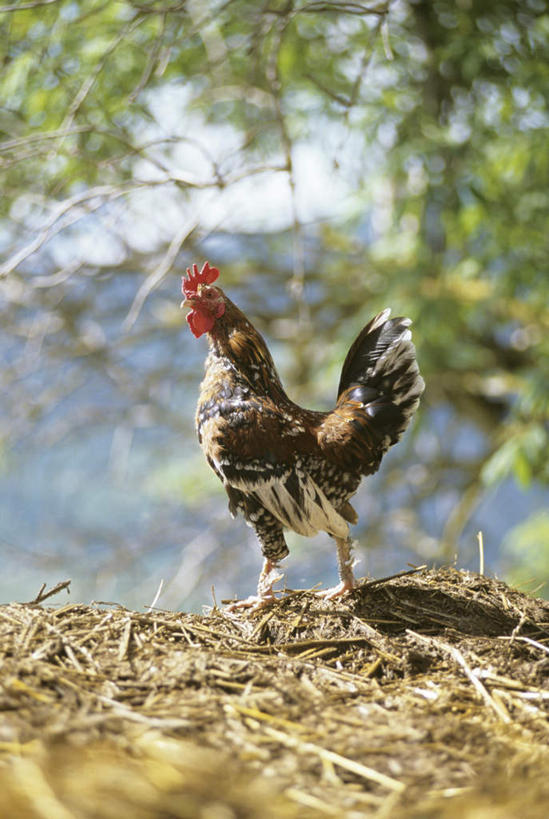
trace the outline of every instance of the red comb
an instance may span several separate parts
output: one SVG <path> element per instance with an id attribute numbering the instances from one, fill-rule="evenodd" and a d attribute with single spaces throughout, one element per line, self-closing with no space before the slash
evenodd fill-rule
<path id="1" fill-rule="evenodd" d="M 211 284 L 219 277 L 219 269 L 210 266 L 207 260 L 199 272 L 197 264 L 193 264 L 192 269 L 187 268 L 187 278 L 182 277 L 182 291 L 185 296 L 189 297 L 196 294 L 197 290 L 199 284 Z"/>

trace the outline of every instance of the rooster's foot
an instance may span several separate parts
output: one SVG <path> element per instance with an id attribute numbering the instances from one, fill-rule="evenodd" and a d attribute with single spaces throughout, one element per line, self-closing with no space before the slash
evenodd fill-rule
<path id="1" fill-rule="evenodd" d="M 226 611 L 233 612 L 239 609 L 248 609 L 251 611 L 256 611 L 276 603 L 277 599 L 273 592 L 269 595 L 262 596 L 254 595 L 250 596 L 244 600 L 236 601 L 230 604 L 226 607 Z"/>
<path id="2" fill-rule="evenodd" d="M 342 581 L 336 586 L 326 590 L 322 590 L 315 593 L 318 597 L 328 600 L 334 599 L 343 595 L 350 591 L 355 587 L 354 582 L 348 581 Z"/>
<path id="3" fill-rule="evenodd" d="M 350 537 L 335 537 L 337 549 L 338 567 L 340 582 L 337 586 L 329 589 L 316 592 L 316 595 L 326 600 L 334 599 L 343 595 L 355 588 L 356 584 L 353 572 L 352 541 Z"/>
<path id="4" fill-rule="evenodd" d="M 255 611 L 264 608 L 273 604 L 278 600 L 273 589 L 273 585 L 277 582 L 283 579 L 283 574 L 279 573 L 277 563 L 265 557 L 259 580 L 256 594 L 240 601 L 236 601 L 228 606 L 226 610 L 230 612 L 234 611 L 240 608 L 246 608 Z"/>

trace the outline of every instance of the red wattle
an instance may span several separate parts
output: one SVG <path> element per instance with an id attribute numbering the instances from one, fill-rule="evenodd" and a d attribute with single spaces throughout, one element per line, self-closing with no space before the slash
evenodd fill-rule
<path id="1" fill-rule="evenodd" d="M 186 319 L 194 336 L 198 339 L 202 334 L 211 330 L 215 322 L 215 318 L 210 314 L 194 309 L 193 309 L 187 314 Z"/>

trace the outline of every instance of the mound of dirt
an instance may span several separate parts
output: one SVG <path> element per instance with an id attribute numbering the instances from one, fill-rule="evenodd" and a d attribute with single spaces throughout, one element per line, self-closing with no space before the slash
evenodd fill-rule
<path id="1" fill-rule="evenodd" d="M 364 584 L 347 597 L 326 603 L 307 591 L 291 592 L 268 610 L 231 613 L 215 608 L 202 615 L 155 610 L 143 613 L 106 605 L 49 607 L 37 602 L 0 606 L 0 779 L 2 815 L 35 819 L 210 819 L 337 816 L 418 817 L 468 817 L 476 819 L 546 818 L 549 799 L 549 603 L 520 594 L 499 581 L 452 569 L 437 569 Z"/>

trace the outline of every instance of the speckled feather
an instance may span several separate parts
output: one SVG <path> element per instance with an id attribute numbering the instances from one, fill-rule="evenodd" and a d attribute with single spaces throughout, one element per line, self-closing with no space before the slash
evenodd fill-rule
<path id="1" fill-rule="evenodd" d="M 378 315 L 365 327 L 352 346 L 344 363 L 335 410 L 325 413 L 303 409 L 290 400 L 285 393 L 264 340 L 238 308 L 217 288 L 208 288 L 224 300 L 225 310 L 208 333 L 210 350 L 200 391 L 196 420 L 199 441 L 209 463 L 224 484 L 229 497 L 229 507 L 233 516 L 240 511 L 256 532 L 265 556 L 275 563 L 289 553 L 284 538 L 285 527 L 307 536 L 323 530 L 337 537 L 347 537 L 349 523 L 356 523 L 356 514 L 349 501 L 363 477 L 376 471 L 386 450 L 400 438 L 418 404 L 424 386 L 415 359 L 408 319 L 388 319 L 389 310 Z"/>

